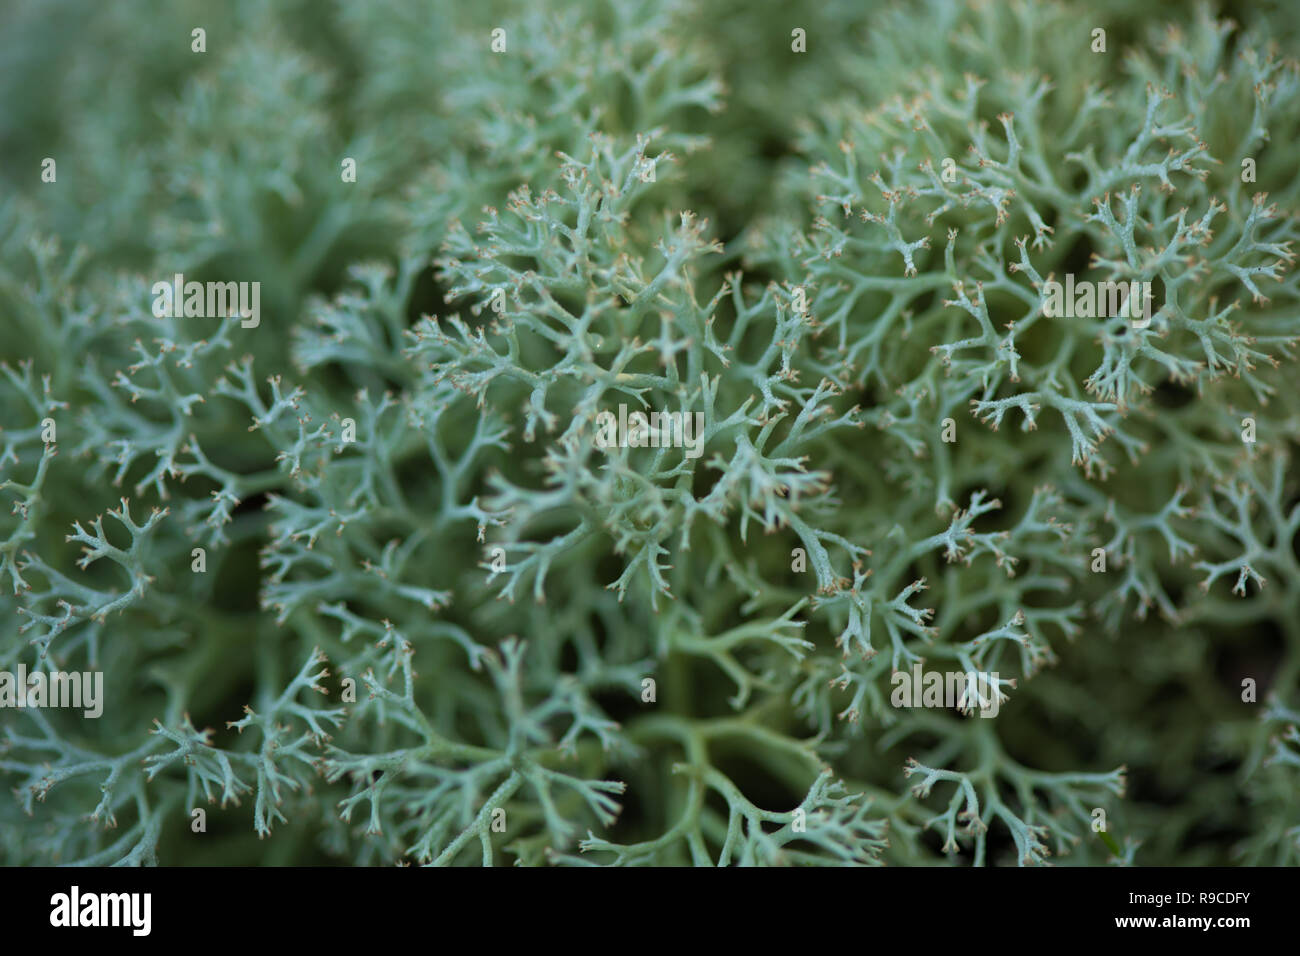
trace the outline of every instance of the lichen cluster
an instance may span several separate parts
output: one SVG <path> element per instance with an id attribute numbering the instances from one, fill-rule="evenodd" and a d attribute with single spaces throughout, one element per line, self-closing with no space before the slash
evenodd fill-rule
<path id="1" fill-rule="evenodd" d="M 593 0 L 589 2 L 145 3 L 18 3 L 0 33 L 0 668 L 103 672 L 104 714 L 0 708 L 0 862 L 217 864 L 1271 864 L 1300 862 L 1300 398 L 1297 394 L 1300 83 L 1295 10 L 1265 3 L 1236 25 L 1206 6 L 1180 12 L 1034 0 L 905 4 Z M 1068 274 L 1086 282 L 1149 282 L 1156 309 L 1149 323 L 1046 313 L 1043 290 Z M 895 674 L 916 668 L 996 675 L 997 716 L 892 702 Z M 154 285 L 180 274 L 197 282 L 260 282 L 261 322 L 151 310 Z M 620 407 L 703 421 L 698 455 L 670 441 L 602 441 L 598 424 Z"/>

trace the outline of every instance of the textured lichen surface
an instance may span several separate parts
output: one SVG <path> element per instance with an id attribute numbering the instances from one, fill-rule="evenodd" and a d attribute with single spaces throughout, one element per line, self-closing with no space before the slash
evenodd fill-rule
<path id="1" fill-rule="evenodd" d="M 592 2 L 122 3 L 10 4 L 0 34 L 0 670 L 103 672 L 104 712 L 0 708 L 0 862 L 215 864 L 1293 864 L 1300 861 L 1300 285 L 1294 265 L 1300 233 L 1300 9 L 1280 2 L 1236 10 L 1112 3 Z M 1149 321 L 1048 315 L 1045 290 L 1068 274 L 1084 282 L 1150 282 L 1157 309 Z M 198 282 L 260 282 L 261 319 L 155 316 L 153 286 L 178 274 Z M 997 673 L 997 715 L 896 705 L 894 672 Z M 619 408 L 701 415 L 700 448 L 606 446 L 598 423 Z"/>

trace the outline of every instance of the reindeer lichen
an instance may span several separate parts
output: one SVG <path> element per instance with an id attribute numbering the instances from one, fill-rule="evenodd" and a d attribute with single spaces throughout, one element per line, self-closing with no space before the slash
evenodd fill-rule
<path id="1" fill-rule="evenodd" d="M 800 5 L 631 0 L 523 4 L 388 1 L 325 7 L 127 3 L 17 4 L 0 31 L 0 310 L 0 672 L 103 672 L 103 716 L 0 700 L 0 861 L 7 863 L 742 865 L 1295 863 L 1300 857 L 1300 547 L 1300 399 L 1297 395 L 1300 83 L 1295 12 L 1262 7 L 1238 25 L 1205 6 L 1177 15 L 1044 0 Z M 153 301 L 174 276 L 198 283 L 259 283 L 261 317 Z M 899 682 L 933 671 L 978 677 L 958 699 L 898 703 Z M 1132 288 L 1148 294 L 1149 315 L 1103 305 Z"/>

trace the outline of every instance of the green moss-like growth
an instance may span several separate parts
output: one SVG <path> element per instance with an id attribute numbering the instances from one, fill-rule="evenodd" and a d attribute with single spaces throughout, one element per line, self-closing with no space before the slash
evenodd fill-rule
<path id="1" fill-rule="evenodd" d="M 0 28 L 0 372 L 0 670 L 102 671 L 104 713 L 0 708 L 0 862 L 585 864 L 1296 863 L 1300 854 L 1300 504 L 1297 391 L 1300 83 L 1294 10 L 1266 4 L 1235 25 L 1208 8 L 1136 19 L 1118 4 L 991 3 L 860 4 L 551 3 L 171 4 L 19 3 Z M 176 274 L 201 283 L 260 283 L 260 315 L 173 316 L 154 301 Z M 1072 283 L 1142 283 L 1154 297 L 1147 318 L 1044 308 L 1067 275 Z M 966 698 L 899 706 L 898 674 L 983 674 Z"/>

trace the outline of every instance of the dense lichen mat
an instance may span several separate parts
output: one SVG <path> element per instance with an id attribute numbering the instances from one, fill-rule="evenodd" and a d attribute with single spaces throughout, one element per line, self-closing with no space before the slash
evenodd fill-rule
<path id="1" fill-rule="evenodd" d="M 1295 864 L 1300 858 L 1300 281 L 1294 268 L 1300 229 L 1300 8 L 1046 2 L 560 2 L 31 2 L 0 12 L 0 780 L 0 862 L 216 864 Z"/>

